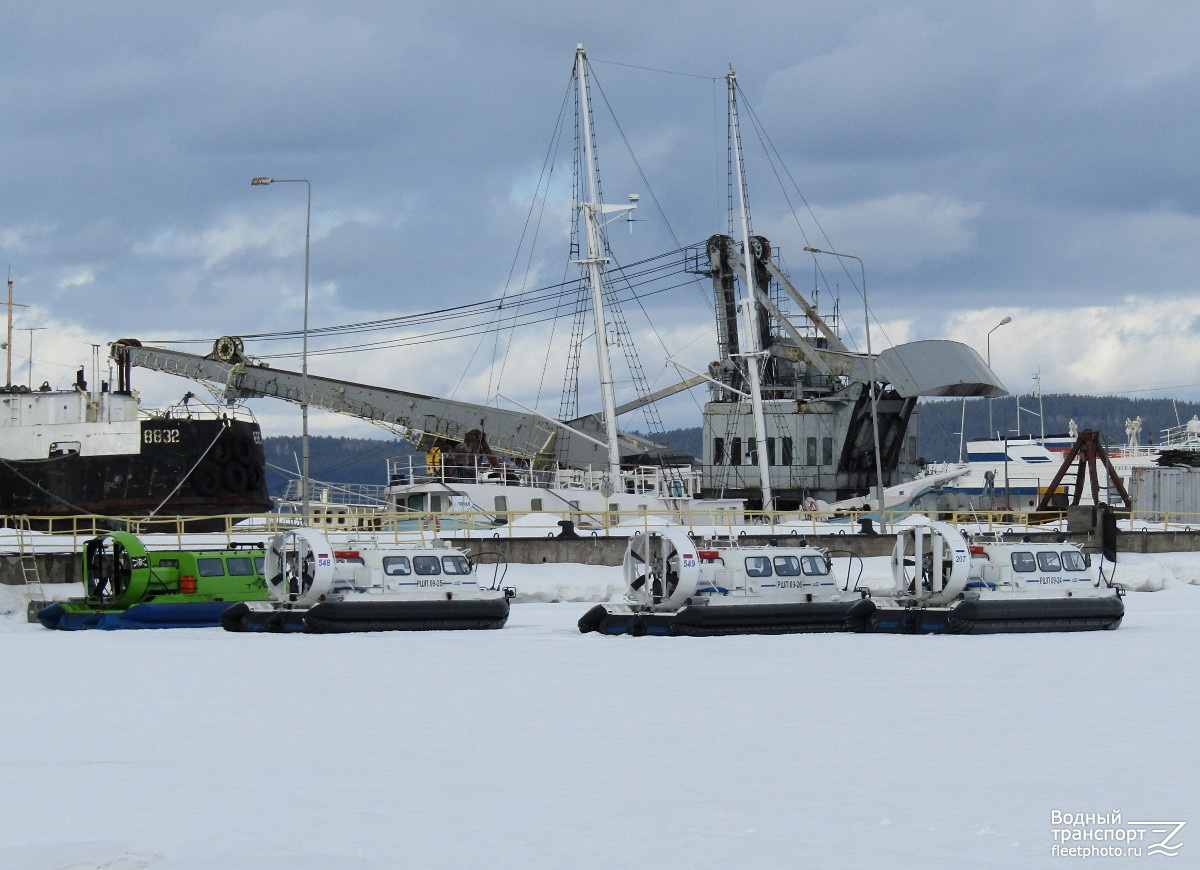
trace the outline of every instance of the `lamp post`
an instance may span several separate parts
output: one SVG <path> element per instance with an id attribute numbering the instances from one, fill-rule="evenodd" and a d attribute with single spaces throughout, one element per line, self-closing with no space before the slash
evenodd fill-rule
<path id="1" fill-rule="evenodd" d="M 309 468 L 308 391 L 307 345 L 308 341 L 309 273 L 310 232 L 311 226 L 311 183 L 305 179 L 279 179 L 268 177 L 256 177 L 251 180 L 251 186 L 263 186 L 275 183 L 302 183 L 306 185 L 307 195 L 303 316 L 302 351 L 302 388 L 303 394 L 301 398 L 302 431 L 301 484 L 302 511 L 306 521 L 308 520 L 310 503 Z"/>
<path id="2" fill-rule="evenodd" d="M 805 247 L 804 250 L 811 253 L 832 255 L 838 258 L 856 260 L 859 264 L 860 268 L 864 306 L 864 321 L 866 337 L 866 348 L 868 357 L 870 377 L 869 391 L 871 404 L 877 491 L 876 498 L 880 516 L 881 531 L 887 531 L 884 519 L 883 471 L 881 459 L 881 450 L 879 434 L 876 391 L 876 363 L 871 346 L 870 318 L 864 264 L 861 258 L 854 255 L 825 250 L 814 247 Z"/>
<path id="3" fill-rule="evenodd" d="M 991 366 L 990 349 L 990 339 L 992 332 L 1009 323 L 1012 321 L 1011 316 L 1006 316 L 987 333 L 987 364 L 990 371 Z M 989 428 L 988 433 L 989 439 L 994 436 L 992 407 L 992 399 L 989 395 L 988 400 Z"/>

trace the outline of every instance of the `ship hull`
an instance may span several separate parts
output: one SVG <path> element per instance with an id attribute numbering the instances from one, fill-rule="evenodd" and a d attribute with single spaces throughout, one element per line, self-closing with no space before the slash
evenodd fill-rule
<path id="1" fill-rule="evenodd" d="M 32 517 L 34 527 L 49 528 L 67 525 L 54 519 L 92 514 L 104 517 L 215 518 L 189 521 L 188 530 L 201 531 L 223 529 L 222 515 L 264 513 L 272 508 L 264 477 L 265 459 L 258 424 L 244 420 L 155 418 L 126 424 L 123 440 L 113 452 L 67 452 L 45 458 L 0 458 L 0 513 Z M 46 441 L 87 445 L 85 437 L 46 426 Z"/>

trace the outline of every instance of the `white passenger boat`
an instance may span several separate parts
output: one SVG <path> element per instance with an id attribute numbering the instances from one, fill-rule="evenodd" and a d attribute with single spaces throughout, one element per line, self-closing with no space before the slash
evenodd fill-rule
<path id="1" fill-rule="evenodd" d="M 898 535 L 892 558 L 894 586 L 890 593 L 856 602 L 847 616 L 853 630 L 886 633 L 931 633 L 964 634 L 1098 630 L 1118 628 L 1124 614 L 1123 589 L 1102 571 L 1103 561 L 1060 539 L 1048 542 L 1015 541 L 989 537 L 966 538 L 950 524 L 935 522 L 904 529 Z"/>
<path id="2" fill-rule="evenodd" d="M 403 630 L 498 629 L 505 625 L 514 591 L 495 582 L 482 588 L 475 566 L 464 552 L 440 542 L 410 546 L 360 541 L 334 547 L 322 533 L 309 528 L 282 532 L 272 539 L 266 553 L 266 581 L 270 600 L 258 602 L 242 602 L 221 613 L 221 626 L 230 631 L 334 633 Z"/>
<path id="3" fill-rule="evenodd" d="M 957 480 L 945 483 L 923 496 L 919 503 L 928 512 L 974 510 L 1027 510 L 1036 507 L 1076 441 L 1077 434 L 1039 435 L 971 440 L 965 444 L 965 463 L 930 467 L 930 471 L 959 470 L 962 474 Z M 1162 430 L 1156 444 L 1142 444 L 1135 433 L 1123 445 L 1105 446 L 1108 457 L 1127 491 L 1135 469 L 1168 466 L 1194 467 L 1200 465 L 1200 418 L 1194 417 L 1187 423 Z M 1053 497 L 1053 504 L 1064 507 L 1074 500 L 1076 481 L 1075 474 L 1068 474 L 1062 481 Z M 1097 472 L 1101 501 L 1112 504 L 1120 500 L 1116 486 L 1102 466 Z M 1086 482 L 1080 498 L 1082 503 L 1091 503 L 1090 482 Z"/>
<path id="4" fill-rule="evenodd" d="M 835 577 L 829 553 L 795 537 L 763 546 L 744 546 L 733 540 L 695 542 L 682 527 L 672 526 L 634 536 L 629 543 L 622 563 L 627 589 L 624 602 L 596 605 L 579 620 L 579 631 L 613 635 L 684 635 L 697 636 L 847 631 L 846 617 L 850 606 L 867 594 L 850 575 L 852 561 L 846 561 L 846 577 Z"/>

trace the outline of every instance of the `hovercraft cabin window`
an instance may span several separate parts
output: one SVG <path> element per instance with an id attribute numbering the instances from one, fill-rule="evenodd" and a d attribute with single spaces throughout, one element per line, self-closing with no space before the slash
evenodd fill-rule
<path id="1" fill-rule="evenodd" d="M 799 576 L 801 573 L 800 563 L 798 557 L 791 555 L 786 556 L 778 556 L 774 557 L 773 562 L 775 573 L 779 576 Z"/>
<path id="2" fill-rule="evenodd" d="M 1050 551 L 1037 553 L 1037 558 L 1038 564 L 1042 571 L 1049 572 L 1060 572 L 1062 569 L 1062 562 L 1057 552 Z"/>
<path id="3" fill-rule="evenodd" d="M 1062 553 L 1062 562 L 1064 570 L 1077 572 L 1086 570 L 1087 564 L 1085 559 L 1082 553 L 1071 550 Z"/>
<path id="4" fill-rule="evenodd" d="M 829 574 L 830 570 L 830 566 L 826 559 L 820 556 L 808 555 L 801 558 L 804 574 L 810 576 L 825 576 Z"/>
<path id="5" fill-rule="evenodd" d="M 439 558 L 435 556 L 417 556 L 413 558 L 414 568 L 417 575 L 427 576 L 440 574 L 441 570 Z"/>
<path id="6" fill-rule="evenodd" d="M 763 556 L 753 556 L 745 558 L 745 566 L 747 575 L 753 577 L 768 577 L 772 575 L 770 558 Z"/>
<path id="7" fill-rule="evenodd" d="M 226 574 L 223 560 L 219 558 L 197 558 L 197 570 L 199 575 L 203 577 L 212 577 L 223 576 Z"/>
<path id="8" fill-rule="evenodd" d="M 412 572 L 411 565 L 408 557 L 402 556 L 385 556 L 383 559 L 383 569 L 385 574 L 389 576 L 409 576 Z"/>
<path id="9" fill-rule="evenodd" d="M 1036 560 L 1034 556 L 1031 552 L 1021 551 L 1016 551 L 1011 554 L 1011 561 L 1014 571 L 1021 572 L 1034 572 L 1037 568 Z"/>
<path id="10" fill-rule="evenodd" d="M 254 574 L 252 557 L 235 557 L 226 559 L 227 571 L 230 576 L 250 576 Z"/>
<path id="11" fill-rule="evenodd" d="M 443 572 L 448 575 L 466 575 L 470 573 L 470 562 L 463 556 L 459 555 L 442 557 L 442 564 Z"/>

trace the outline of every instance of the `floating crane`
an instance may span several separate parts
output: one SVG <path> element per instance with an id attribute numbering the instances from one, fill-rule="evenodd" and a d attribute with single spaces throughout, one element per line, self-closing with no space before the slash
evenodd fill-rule
<path id="1" fill-rule="evenodd" d="M 228 335 L 216 340 L 211 354 L 199 355 L 159 347 L 143 346 L 137 339 L 122 339 L 112 344 L 111 355 L 118 364 L 118 376 L 125 384 L 132 366 L 168 373 L 212 385 L 230 406 L 250 398 L 269 397 L 361 418 L 394 432 L 424 449 L 454 447 L 496 463 L 496 452 L 535 464 L 557 462 L 574 468 L 602 467 L 608 462 L 603 423 L 598 413 L 563 422 L 533 411 L 500 408 L 279 369 L 253 362 L 245 353 L 241 338 Z M 635 435 L 619 432 L 619 446 L 622 457 L 655 457 L 670 458 L 671 449 Z M 618 415 L 703 382 L 695 378 L 616 408 Z"/>

